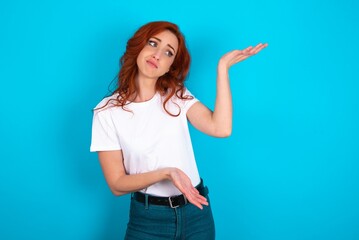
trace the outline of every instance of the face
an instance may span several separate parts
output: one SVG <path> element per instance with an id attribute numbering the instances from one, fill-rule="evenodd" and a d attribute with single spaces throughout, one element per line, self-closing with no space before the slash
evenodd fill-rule
<path id="1" fill-rule="evenodd" d="M 151 78 L 156 80 L 163 75 L 168 72 L 174 60 L 177 53 L 178 47 L 178 40 L 176 36 L 170 31 L 167 30 L 162 32 L 151 37 L 148 41 L 144 48 L 142 49 L 137 58 L 137 64 L 139 72 L 139 77 Z"/>

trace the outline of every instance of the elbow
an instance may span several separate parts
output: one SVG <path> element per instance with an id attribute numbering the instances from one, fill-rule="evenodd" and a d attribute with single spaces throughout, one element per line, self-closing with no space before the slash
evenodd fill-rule
<path id="1" fill-rule="evenodd" d="M 124 195 L 122 192 L 112 191 L 111 191 L 114 196 L 118 197 Z"/>
<path id="2" fill-rule="evenodd" d="M 227 133 L 223 133 L 218 136 L 220 138 L 227 138 L 231 136 L 231 132 L 225 132 Z"/>
<path id="3" fill-rule="evenodd" d="M 128 193 L 123 191 L 119 191 L 119 190 L 114 188 L 110 188 L 111 191 L 113 195 L 119 197 L 117 196 L 121 196 L 126 194 Z"/>
<path id="4" fill-rule="evenodd" d="M 122 181 L 122 176 L 120 176 L 112 180 L 108 179 L 107 180 L 108 187 L 111 192 L 114 196 L 121 196 L 126 194 L 130 192 L 128 190 L 127 192 L 126 186 L 122 185 L 124 184 L 119 184 L 124 181 Z"/>
<path id="5" fill-rule="evenodd" d="M 216 137 L 221 138 L 225 138 L 230 137 L 232 133 L 232 129 L 230 128 L 226 129 L 222 129 L 221 131 L 217 131 L 217 133 L 215 135 Z"/>

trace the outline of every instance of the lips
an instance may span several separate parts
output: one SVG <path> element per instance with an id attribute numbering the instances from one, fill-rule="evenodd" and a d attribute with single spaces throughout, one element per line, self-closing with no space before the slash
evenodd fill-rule
<path id="1" fill-rule="evenodd" d="M 150 66 L 154 68 L 158 68 L 158 66 L 156 62 L 150 59 L 150 60 L 145 61 L 150 65 Z"/>

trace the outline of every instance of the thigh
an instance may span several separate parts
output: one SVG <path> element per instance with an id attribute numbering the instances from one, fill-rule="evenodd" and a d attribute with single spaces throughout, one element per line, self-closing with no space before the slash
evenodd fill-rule
<path id="1" fill-rule="evenodd" d="M 185 225 L 183 234 L 184 234 L 186 240 L 210 240 L 215 239 L 215 226 L 211 208 L 211 206 L 203 206 L 203 210 L 202 210 L 191 204 L 188 204 L 184 209 L 184 215 Z M 209 199 L 207 195 L 208 203 Z"/>
<path id="2" fill-rule="evenodd" d="M 176 230 L 176 216 L 173 209 L 164 206 L 150 205 L 146 209 L 144 204 L 132 199 L 131 202 L 129 222 L 127 228 L 125 239 L 130 240 L 142 240 L 146 239 L 157 240 L 166 239 L 166 240 L 175 238 Z"/>

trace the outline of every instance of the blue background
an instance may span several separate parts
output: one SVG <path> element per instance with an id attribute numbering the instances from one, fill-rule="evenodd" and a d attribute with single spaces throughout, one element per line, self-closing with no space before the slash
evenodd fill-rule
<path id="1" fill-rule="evenodd" d="M 91 110 L 107 93 L 108 86 L 119 70 L 119 57 L 124 53 L 126 40 L 143 24 L 155 20 L 166 20 L 176 22 L 185 34 L 192 57 L 192 69 L 186 86 L 204 103 L 213 108 L 215 97 L 216 64 L 222 54 L 236 48 L 241 49 L 259 42 L 268 42 L 270 46 L 259 54 L 233 67 L 230 72 L 234 106 L 234 126 L 231 138 L 219 139 L 209 137 L 191 128 L 192 138 L 201 175 L 208 184 L 217 228 L 217 239 L 270 240 L 307 239 L 359 239 L 359 113 L 358 80 L 359 4 L 355 1 L 312 1 L 308 0 L 282 1 L 188 1 L 71 1 L 33 1 L 15 0 L 0 2 L 0 56 L 1 100 L 0 136 L 1 142 L 0 195 L 0 239 L 74 239 L 79 240 L 122 239 L 128 218 L 129 196 L 117 198 L 110 193 L 95 154 L 89 152 L 92 116 Z"/>

